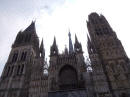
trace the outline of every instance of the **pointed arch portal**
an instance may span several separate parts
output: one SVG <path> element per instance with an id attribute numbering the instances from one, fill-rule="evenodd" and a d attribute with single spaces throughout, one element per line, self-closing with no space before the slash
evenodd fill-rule
<path id="1" fill-rule="evenodd" d="M 74 89 L 78 87 L 77 83 L 78 85 L 78 79 L 76 70 L 71 66 L 67 65 L 66 65 L 62 68 L 61 69 L 59 73 L 59 86 L 61 90 L 63 90 Z"/>

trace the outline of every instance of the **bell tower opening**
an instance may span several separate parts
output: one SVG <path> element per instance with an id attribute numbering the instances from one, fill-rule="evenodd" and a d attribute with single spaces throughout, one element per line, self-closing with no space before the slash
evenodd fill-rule
<path id="1" fill-rule="evenodd" d="M 60 90 L 67 90 L 74 89 L 78 88 L 78 79 L 76 70 L 71 66 L 67 65 L 66 65 L 60 70 L 59 75 L 59 84 Z"/>

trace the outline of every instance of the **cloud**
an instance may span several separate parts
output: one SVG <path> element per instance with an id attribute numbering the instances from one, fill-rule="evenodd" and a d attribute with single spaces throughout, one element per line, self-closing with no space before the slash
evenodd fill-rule
<path id="1" fill-rule="evenodd" d="M 19 14 L 20 17 L 20 15 L 23 16 L 25 15 L 27 18 L 28 14 L 29 16 L 36 12 L 39 12 L 41 8 L 42 9 L 47 9 L 45 10 L 49 12 L 54 10 L 56 6 L 60 6 L 60 5 L 64 4 L 65 0 L 10 0 L 12 1 L 6 0 L 1 0 L 1 5 L 0 7 L 1 13 L 2 11 L 7 12 L 11 14 Z"/>

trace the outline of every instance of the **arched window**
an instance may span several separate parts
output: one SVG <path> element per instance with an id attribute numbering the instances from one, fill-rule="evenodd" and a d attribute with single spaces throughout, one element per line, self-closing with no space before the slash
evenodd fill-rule
<path id="1" fill-rule="evenodd" d="M 65 90 L 68 89 L 66 90 L 70 89 L 74 89 L 78 87 L 78 84 L 77 86 L 78 82 L 77 73 L 75 69 L 72 67 L 68 65 L 65 66 L 60 70 L 59 75 L 59 80 L 60 88 L 61 90 Z"/>
<path id="2" fill-rule="evenodd" d="M 12 75 L 14 69 L 14 65 L 13 67 L 12 65 L 10 75 Z"/>
<path id="3" fill-rule="evenodd" d="M 22 64 L 21 67 L 20 74 L 23 74 L 24 68 L 24 64 Z"/>
<path id="4" fill-rule="evenodd" d="M 20 67 L 20 65 L 18 65 L 17 70 L 17 75 L 19 75 Z"/>
<path id="5" fill-rule="evenodd" d="M 9 75 L 10 69 L 10 65 L 7 69 L 7 77 Z"/>
<path id="6" fill-rule="evenodd" d="M 22 52 L 21 59 L 21 61 L 25 61 L 26 60 L 27 52 Z"/>
<path id="7" fill-rule="evenodd" d="M 14 53 L 12 58 L 12 62 L 16 62 L 18 57 L 18 53 L 16 53 L 18 52 Z"/>

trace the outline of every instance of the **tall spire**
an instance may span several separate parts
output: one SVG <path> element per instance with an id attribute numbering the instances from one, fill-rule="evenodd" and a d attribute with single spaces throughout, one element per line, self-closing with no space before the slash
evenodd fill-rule
<path id="1" fill-rule="evenodd" d="M 65 44 L 65 49 L 64 53 L 67 54 L 68 54 L 68 50 L 66 45 Z"/>
<path id="2" fill-rule="evenodd" d="M 53 45 L 56 45 L 56 39 L 54 35 L 54 38 Z"/>
<path id="3" fill-rule="evenodd" d="M 35 21 L 32 21 L 32 22 L 23 32 L 24 35 L 23 35 L 26 41 L 30 40 L 30 39 L 36 43 L 37 42 L 39 46 L 39 41 L 38 36 L 36 32 L 35 23 Z"/>
<path id="4" fill-rule="evenodd" d="M 45 51 L 43 43 L 43 38 L 40 46 L 40 50 L 41 56 L 42 57 L 44 58 L 45 56 Z"/>
<path id="5" fill-rule="evenodd" d="M 79 43 L 78 39 L 75 33 L 75 40 L 74 47 L 74 51 L 78 53 L 82 53 L 83 51 L 82 52 L 82 47 L 81 43 Z"/>
<path id="6" fill-rule="evenodd" d="M 56 42 L 56 38 L 54 36 L 54 40 L 52 45 L 50 49 L 50 54 L 51 56 L 56 55 L 58 55 L 58 48 Z"/>
<path id="7" fill-rule="evenodd" d="M 36 33 L 35 22 L 36 21 L 32 21 L 32 23 L 23 31 L 28 32 L 32 32 Z"/>
<path id="8" fill-rule="evenodd" d="M 20 46 L 24 44 L 25 45 L 31 44 L 32 45 L 36 48 L 37 48 L 38 51 L 39 47 L 39 40 L 36 32 L 35 23 L 33 20 L 32 22 L 24 31 L 20 31 L 17 35 L 16 39 L 13 45 L 13 47 Z"/>
<path id="9" fill-rule="evenodd" d="M 76 33 L 75 36 L 75 43 L 79 42 L 78 41 Z"/>
<path id="10" fill-rule="evenodd" d="M 70 29 L 69 31 L 69 35 L 68 33 L 69 39 L 69 53 L 72 53 L 73 51 L 73 44 L 72 43 Z"/>

